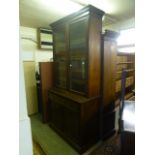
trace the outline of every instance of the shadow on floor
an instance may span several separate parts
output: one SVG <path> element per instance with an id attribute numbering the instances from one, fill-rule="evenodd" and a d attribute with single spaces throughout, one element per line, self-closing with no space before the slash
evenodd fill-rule
<path id="1" fill-rule="evenodd" d="M 41 114 L 35 114 L 30 117 L 31 121 L 32 135 L 35 142 L 39 144 L 39 145 L 46 155 L 79 155 L 79 153 L 73 148 L 63 139 L 53 130 L 47 125 L 49 124 L 43 124 Z M 100 141 L 83 154 L 84 155 L 118 155 L 119 151 L 119 145 L 118 140 L 119 142 L 118 135 L 117 137 L 116 135 L 104 142 L 102 141 Z"/>

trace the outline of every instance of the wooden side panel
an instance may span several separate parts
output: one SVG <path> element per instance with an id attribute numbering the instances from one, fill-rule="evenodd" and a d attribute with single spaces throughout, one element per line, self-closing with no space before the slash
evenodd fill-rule
<path id="1" fill-rule="evenodd" d="M 81 126 L 81 134 L 80 132 L 81 139 L 81 143 L 87 145 L 88 142 L 90 142 L 90 143 L 97 140 L 98 138 L 99 140 L 99 131 L 100 133 L 99 126 L 99 108 L 100 104 L 99 103 L 99 99 L 95 99 L 85 103 L 81 106 L 81 120 L 80 124 Z"/>
<path id="2" fill-rule="evenodd" d="M 31 115 L 38 112 L 37 96 L 36 80 L 35 79 L 35 62 L 33 61 L 25 61 L 23 62 L 24 72 L 25 85 L 26 93 L 27 107 L 28 111 L 28 115 Z"/>
<path id="3" fill-rule="evenodd" d="M 88 46 L 89 51 L 88 56 L 88 97 L 92 97 L 99 96 L 100 94 L 100 89 L 101 71 L 101 50 L 101 36 L 102 24 L 101 17 L 94 14 L 92 14 L 90 18 L 89 24 L 90 24 L 88 35 L 89 39 Z"/>
<path id="4" fill-rule="evenodd" d="M 116 43 L 114 41 L 106 40 L 104 38 L 104 47 L 102 53 L 103 51 L 103 80 L 102 78 L 103 84 L 103 98 L 104 106 L 107 106 L 109 104 L 114 103 L 115 99 L 115 85 L 116 69 Z"/>
<path id="5" fill-rule="evenodd" d="M 49 112 L 48 97 L 48 90 L 52 88 L 53 88 L 53 62 L 40 62 L 40 75 L 41 89 L 42 107 L 43 122 L 48 122 L 49 120 Z"/>

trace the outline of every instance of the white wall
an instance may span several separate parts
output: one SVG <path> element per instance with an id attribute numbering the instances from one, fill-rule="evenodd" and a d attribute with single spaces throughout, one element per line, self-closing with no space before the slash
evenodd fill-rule
<path id="1" fill-rule="evenodd" d="M 38 37 L 37 30 L 36 28 L 32 28 L 20 26 L 21 40 L 21 48 L 23 60 L 28 60 L 35 61 L 36 63 L 36 70 L 38 70 L 38 62 L 43 61 L 49 61 L 51 57 L 52 59 L 53 57 L 53 52 L 48 50 L 42 50 L 38 48 L 38 39 L 37 39 Z"/>
<path id="2" fill-rule="evenodd" d="M 27 114 L 26 97 L 25 90 L 24 75 L 22 61 L 22 57 L 20 52 L 19 71 L 19 82 L 20 86 L 19 91 L 19 155 L 33 155 L 32 142 L 31 128 L 30 124 L 30 120 Z"/>
<path id="3" fill-rule="evenodd" d="M 118 31 L 119 33 L 120 30 L 127 29 L 135 27 L 135 18 L 133 17 L 134 18 L 130 18 L 130 19 L 115 23 L 116 24 L 112 24 L 110 25 L 104 26 L 104 21 L 103 24 L 103 32 L 106 28 L 107 29 L 115 31 Z"/>

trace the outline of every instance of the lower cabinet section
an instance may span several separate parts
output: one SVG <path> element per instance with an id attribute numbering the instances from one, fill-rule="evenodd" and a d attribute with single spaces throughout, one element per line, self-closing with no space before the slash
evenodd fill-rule
<path id="1" fill-rule="evenodd" d="M 54 129 L 64 138 L 79 152 L 83 152 L 87 150 L 90 146 L 96 143 L 99 139 L 99 98 L 88 99 L 80 96 L 73 94 L 69 94 L 65 95 L 64 93 L 62 94 L 56 92 L 58 91 L 50 91 L 49 95 L 50 105 L 50 115 L 51 119 L 50 126 Z"/>
<path id="2" fill-rule="evenodd" d="M 114 113 L 107 113 L 107 115 L 103 115 L 102 121 L 103 123 L 103 129 L 101 132 L 100 128 L 100 106 L 99 97 L 93 98 L 88 98 L 82 97 L 78 95 L 64 91 L 58 92 L 60 91 L 53 90 L 49 91 L 50 111 L 50 127 L 56 131 L 58 133 L 69 143 L 80 153 L 84 152 L 90 147 L 94 144 L 101 139 L 101 133 L 105 135 L 110 133 L 114 128 Z"/>

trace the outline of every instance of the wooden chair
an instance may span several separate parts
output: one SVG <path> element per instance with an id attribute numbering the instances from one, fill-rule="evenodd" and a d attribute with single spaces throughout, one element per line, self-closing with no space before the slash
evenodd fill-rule
<path id="1" fill-rule="evenodd" d="M 135 105 L 135 101 L 124 100 L 125 92 L 126 74 L 128 73 L 124 70 L 123 69 L 122 76 L 122 86 L 121 101 L 120 105 L 119 120 L 119 125 L 120 139 L 121 151 L 121 155 L 134 155 L 135 153 L 135 125 L 134 121 Z"/>

